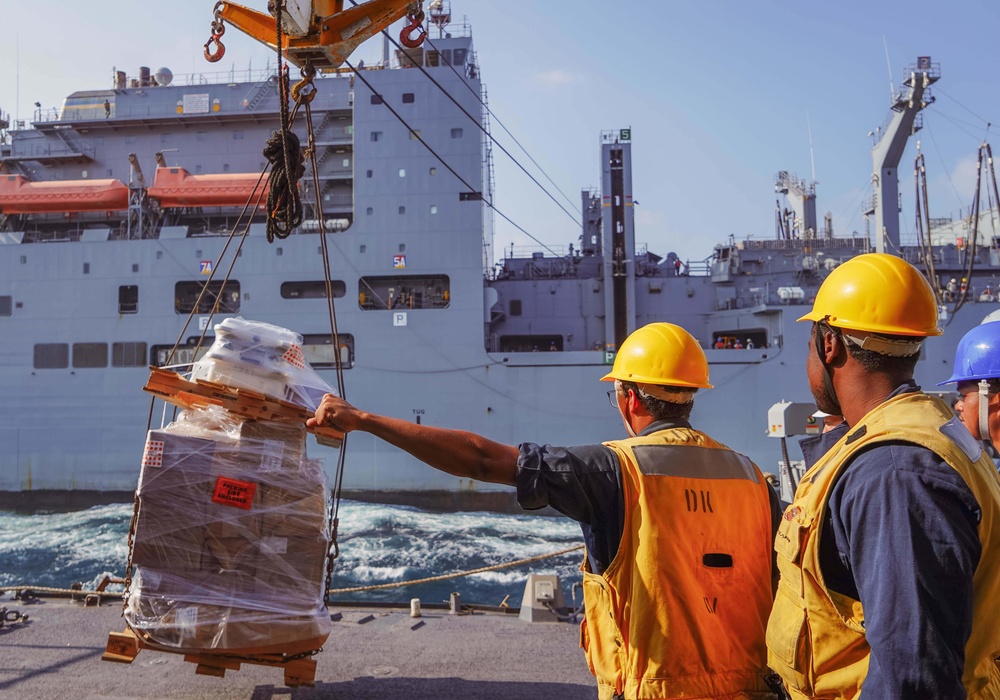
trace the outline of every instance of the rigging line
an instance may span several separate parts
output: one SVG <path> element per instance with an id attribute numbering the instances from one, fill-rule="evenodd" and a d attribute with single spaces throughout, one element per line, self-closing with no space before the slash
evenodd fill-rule
<path id="1" fill-rule="evenodd" d="M 940 109 L 935 109 L 934 113 L 944 116 L 951 120 L 954 123 L 959 123 L 974 129 L 978 129 L 982 126 L 980 123 L 976 123 L 955 117 Z M 990 122 L 986 122 L 987 128 L 988 128 Z"/>
<path id="2" fill-rule="evenodd" d="M 382 99 L 382 103 L 407 129 L 433 156 L 467 188 L 470 193 L 477 191 L 437 153 L 402 117 L 384 98 L 350 62 L 345 60 L 345 63 L 354 73 L 369 89 L 373 94 L 377 95 Z M 487 204 L 493 211 L 521 232 L 537 243 L 555 257 L 565 257 L 558 254 L 541 241 L 511 219 L 497 208 L 490 199 L 483 198 L 483 202 Z"/>
<path id="3" fill-rule="evenodd" d="M 486 130 L 478 120 L 474 117 L 442 86 L 413 58 L 407 53 L 400 49 L 401 53 L 407 57 L 414 66 L 418 68 L 429 79 L 504 153 L 516 165 L 578 226 L 582 227 L 582 222 L 576 219 L 574 215 L 561 204 L 515 157 Z M 399 48 L 395 41 L 390 38 L 391 42 Z"/>
<path id="4" fill-rule="evenodd" d="M 964 202 L 951 176 L 951 174 L 944 160 L 943 156 L 934 136 L 934 131 L 928 128 L 927 131 L 930 136 L 936 152 L 942 165 L 943 170 L 956 197 L 960 209 L 964 206 Z"/>
<path id="5" fill-rule="evenodd" d="M 944 113 L 938 112 L 937 114 L 944 119 L 950 122 L 958 129 L 969 136 L 974 139 L 978 142 L 981 142 L 981 138 L 977 135 L 969 131 L 965 128 L 956 122 L 950 117 Z"/>
<path id="6" fill-rule="evenodd" d="M 934 93 L 940 94 L 948 98 L 967 111 L 982 122 L 987 124 L 991 121 L 982 117 L 960 102 L 955 98 L 952 97 L 942 90 L 938 86 L 934 86 Z"/>
<path id="7" fill-rule="evenodd" d="M 559 202 L 555 198 L 515 157 L 486 130 L 479 121 L 474 117 L 442 86 L 412 57 L 389 35 L 387 30 L 383 30 L 382 34 L 386 37 L 389 42 L 417 68 L 450 100 L 506 155 L 565 213 L 568 215 L 573 222 L 582 228 L 582 222 L 577 220 L 574 215 Z M 472 89 L 459 74 L 455 71 L 456 75 L 459 75 L 462 83 L 474 94 L 476 93 Z M 477 96 L 478 101 L 485 107 L 485 104 L 481 98 Z M 560 193 L 569 200 L 569 199 L 560 189 Z M 352 4 L 358 6 L 355 1 L 351 0 Z M 532 163 L 536 162 L 532 159 Z M 454 67 L 451 68 L 454 72 Z"/>
<path id="8" fill-rule="evenodd" d="M 477 99 L 492 118 L 513 141 L 538 169 L 550 184 L 573 206 L 578 205 L 565 193 L 559 187 L 514 135 L 490 108 L 485 100 L 466 82 L 464 78 L 457 70 L 451 62 L 445 63 L 455 75 L 459 77 L 462 83 Z M 425 38 L 425 42 L 430 45 L 432 49 L 441 53 L 429 38 Z M 490 133 L 490 138 L 496 143 L 495 139 Z"/>

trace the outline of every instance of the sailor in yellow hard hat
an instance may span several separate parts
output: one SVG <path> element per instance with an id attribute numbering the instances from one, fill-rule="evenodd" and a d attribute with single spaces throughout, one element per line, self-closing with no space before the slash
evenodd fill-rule
<path id="1" fill-rule="evenodd" d="M 922 392 L 912 379 L 923 339 L 940 334 L 935 296 L 921 272 L 900 258 L 885 254 L 866 254 L 852 259 L 831 272 L 819 289 L 812 311 L 798 320 L 813 322 L 806 366 L 810 387 L 820 411 L 844 416 L 845 423 L 828 433 L 802 441 L 807 469 L 784 516 L 775 543 L 781 577 L 767 632 L 769 666 L 782 678 L 791 698 L 1000 698 L 1000 628 L 995 621 L 1000 598 L 1000 482 L 988 457 L 945 403 Z"/>
<path id="2" fill-rule="evenodd" d="M 527 510 L 549 506 L 581 523 L 587 550 L 584 567 L 585 617 L 581 638 L 590 668 L 597 678 L 598 698 L 724 698 L 754 700 L 774 697 L 766 682 L 765 628 L 773 594 L 772 553 L 773 532 L 780 514 L 776 495 L 752 461 L 691 427 L 688 421 L 697 390 L 711 388 L 706 357 L 697 340 L 680 326 L 657 322 L 636 330 L 622 344 L 604 381 L 615 382 L 609 397 L 630 438 L 569 448 L 525 443 L 516 447 L 497 443 L 480 436 L 367 413 L 332 395 L 325 397 L 309 425 L 334 425 L 343 430 L 370 432 L 434 467 L 458 476 L 516 486 L 518 502 Z"/>

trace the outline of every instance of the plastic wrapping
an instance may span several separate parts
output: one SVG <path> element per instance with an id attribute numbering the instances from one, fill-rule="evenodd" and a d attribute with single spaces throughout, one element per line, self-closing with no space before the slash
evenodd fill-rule
<path id="1" fill-rule="evenodd" d="M 239 421 L 223 410 L 187 410 L 165 429 L 149 431 L 138 488 L 139 507 L 133 549 L 133 562 L 138 569 L 124 614 L 131 628 L 150 641 L 173 649 L 230 651 L 293 651 L 319 648 L 330 632 L 330 618 L 323 601 L 328 548 L 326 485 L 321 463 L 306 458 L 304 426 L 287 423 Z"/>
<path id="2" fill-rule="evenodd" d="M 204 379 L 237 388 L 249 389 L 270 396 L 277 397 L 312 410 L 317 408 L 324 394 L 337 392 L 316 373 L 306 361 L 302 349 L 302 338 L 298 333 L 266 323 L 250 321 L 238 317 L 225 319 L 215 326 L 215 339 L 208 351 L 192 368 L 192 379 Z"/>

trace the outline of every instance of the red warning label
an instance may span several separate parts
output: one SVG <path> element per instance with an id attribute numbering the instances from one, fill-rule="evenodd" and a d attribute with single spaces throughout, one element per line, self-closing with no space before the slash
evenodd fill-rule
<path id="1" fill-rule="evenodd" d="M 142 461 L 142 465 L 146 467 L 161 467 L 164 449 L 164 442 L 155 440 L 147 440 L 145 447 Z"/>
<path id="2" fill-rule="evenodd" d="M 305 360 L 303 350 L 297 345 L 293 345 L 284 353 L 283 357 L 287 362 L 300 369 L 305 368 Z"/>
<path id="3" fill-rule="evenodd" d="M 246 482 L 219 476 L 213 496 L 212 501 L 217 503 L 249 510 L 258 484 L 251 482 Z"/>

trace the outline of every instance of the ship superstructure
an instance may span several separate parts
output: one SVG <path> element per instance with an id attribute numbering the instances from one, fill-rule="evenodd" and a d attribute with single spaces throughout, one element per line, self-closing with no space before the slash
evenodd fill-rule
<path id="1" fill-rule="evenodd" d="M 779 400 L 811 401 L 805 379 L 806 324 L 797 324 L 829 269 L 875 247 L 870 236 L 834 237 L 831 222 L 816 226 L 815 187 L 784 172 L 775 181 L 791 207 L 774 239 L 728 240 L 700 263 L 637 245 L 631 182 L 632 134 L 627 128 L 600 134 L 602 188 L 581 192 L 582 232 L 566 250 L 506 251 L 493 266 L 491 146 L 481 73 L 468 25 L 452 23 L 423 47 L 399 51 L 379 65 L 317 78 L 313 112 L 320 188 L 303 178 L 304 223 L 289 238 L 268 244 L 261 205 L 254 204 L 247 238 L 224 286 L 220 274 L 208 288 L 220 301 L 220 313 L 210 322 L 211 298 L 198 299 L 247 201 L 258 202 L 263 145 L 279 121 L 275 73 L 174 77 L 164 69 L 117 76 L 111 89 L 72 93 L 58 115 L 37 114 L 31 125 L 9 130 L 9 143 L 0 146 L 0 469 L 0 505 L 58 507 L 132 497 L 151 400 L 141 390 L 151 365 L 165 365 L 178 336 L 187 341 L 171 362 L 192 362 L 200 335 L 223 317 L 238 315 L 301 332 L 307 359 L 323 374 L 342 361 L 347 397 L 371 411 L 481 433 L 497 441 L 581 444 L 616 438 L 622 427 L 599 382 L 623 337 L 644 323 L 665 320 L 681 324 L 699 339 L 709 359 L 715 389 L 698 394 L 693 423 L 775 472 L 780 447 L 764 433 L 767 407 Z M 345 495 L 425 505 L 506 507 L 511 493 L 442 474 L 365 433 L 347 440 Z M 946 375 L 956 340 L 991 309 L 974 302 L 1000 269 L 996 240 L 975 248 L 951 244 L 933 248 L 939 278 L 970 276 L 967 305 L 950 303 L 947 336 L 928 342 L 917 375 L 925 386 Z M 341 346 L 331 343 L 315 201 L 322 201 Z M 333 469 L 337 453 L 327 448 L 309 447 Z M 901 254 L 921 265 L 919 248 L 900 246 Z M 157 402 L 153 423 L 169 420 L 169 411 Z M 441 7 L 433 24 L 447 25 Z"/>

